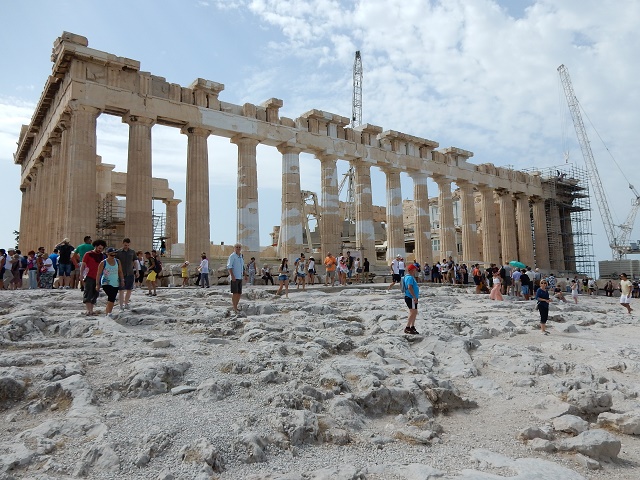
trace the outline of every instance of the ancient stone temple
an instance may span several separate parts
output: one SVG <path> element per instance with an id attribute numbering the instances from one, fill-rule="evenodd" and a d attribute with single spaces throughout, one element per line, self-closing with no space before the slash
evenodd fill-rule
<path id="1" fill-rule="evenodd" d="M 539 174 L 468 162 L 474 153 L 454 146 L 438 150 L 438 142 L 368 124 L 351 129 L 347 117 L 313 109 L 293 119 L 279 115 L 284 102 L 274 97 L 260 104 L 235 105 L 220 100 L 223 84 L 198 78 L 186 88 L 140 69 L 140 62 L 89 48 L 87 38 L 66 32 L 55 41 L 52 56 L 53 68 L 30 124 L 22 128 L 14 161 L 21 166 L 22 212 L 20 230 L 24 245 L 51 244 L 65 236 L 78 244 L 86 234 L 96 234 L 96 203 L 99 199 L 99 177 L 103 168 L 96 163 L 96 121 L 99 115 L 118 115 L 129 127 L 129 145 L 126 177 L 117 188 L 104 188 L 127 198 L 123 235 L 131 237 L 135 246 L 152 244 L 152 131 L 155 124 L 178 128 L 186 137 L 185 259 L 193 260 L 210 247 L 209 164 L 207 136 L 226 137 L 237 146 L 238 164 L 237 189 L 237 240 L 244 245 L 245 256 L 259 256 L 259 208 L 256 148 L 259 143 L 276 148 L 282 156 L 282 193 L 279 256 L 292 255 L 303 250 L 303 225 L 301 211 L 300 153 L 312 154 L 321 165 L 320 220 L 320 255 L 341 250 L 337 160 L 349 161 L 355 172 L 355 246 L 365 256 L 375 258 L 371 168 L 379 168 L 386 176 L 387 205 L 385 210 L 386 260 L 405 253 L 403 206 L 400 175 L 404 171 L 413 181 L 413 254 L 424 263 L 453 255 L 458 261 L 505 262 L 516 259 L 541 269 L 564 268 L 564 250 L 571 245 L 562 241 L 550 250 L 548 225 L 562 225 L 564 211 L 549 209 L 548 199 L 555 194 L 544 186 Z M 428 177 L 438 185 L 439 251 L 432 251 Z M 177 242 L 177 202 L 167 190 L 167 223 L 172 225 L 169 242 Z M 459 230 L 454 224 L 454 189 L 459 207 Z M 39 218 L 52 218 L 45 224 L 32 221 L 36 211 Z M 456 244 L 459 233 L 461 248 Z"/>

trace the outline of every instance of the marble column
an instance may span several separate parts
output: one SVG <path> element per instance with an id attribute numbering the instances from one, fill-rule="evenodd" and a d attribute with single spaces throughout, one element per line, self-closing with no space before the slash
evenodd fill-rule
<path id="1" fill-rule="evenodd" d="M 59 192 L 67 192 L 70 184 L 69 147 L 71 117 L 70 113 L 66 112 L 61 115 L 61 119 L 57 126 L 61 136 L 60 155 Z M 79 239 L 74 239 L 69 236 L 69 223 L 72 219 L 72 207 L 68 203 L 68 195 L 63 194 L 59 196 L 59 201 L 57 202 L 55 215 L 57 219 L 59 237 L 64 238 L 69 238 L 74 246 L 80 245 L 83 241 L 84 237 Z"/>
<path id="2" fill-rule="evenodd" d="M 496 225 L 496 218 L 495 205 L 493 193 L 493 189 L 487 186 L 480 186 L 479 190 L 481 194 L 481 200 L 482 206 L 481 210 L 483 262 L 487 268 L 491 263 L 499 264 L 498 231 Z"/>
<path id="3" fill-rule="evenodd" d="M 383 171 L 386 176 L 386 224 L 387 246 L 386 259 L 389 264 L 397 255 L 406 256 L 404 238 L 403 212 L 401 186 L 400 175 L 400 171 L 386 167 Z"/>
<path id="4" fill-rule="evenodd" d="M 521 193 L 515 195 L 516 201 L 516 215 L 518 239 L 518 260 L 528 266 L 533 268 L 534 264 L 534 255 L 531 220 L 528 196 Z"/>
<path id="5" fill-rule="evenodd" d="M 293 266 L 293 262 L 304 249 L 303 238 L 303 223 L 302 196 L 300 182 L 300 173 L 299 156 L 301 149 L 294 146 L 284 144 L 277 147 L 282 156 L 282 199 L 281 222 L 279 235 L 278 250 L 280 258 L 289 258 L 289 264 Z"/>
<path id="6" fill-rule="evenodd" d="M 203 252 L 210 255 L 210 216 L 208 150 L 207 139 L 210 134 L 210 130 L 194 127 L 185 127 L 180 131 L 188 137 L 185 206 L 185 260 L 192 262 L 197 262 Z"/>
<path id="7" fill-rule="evenodd" d="M 426 173 L 411 173 L 410 175 L 413 181 L 414 187 L 413 195 L 415 216 L 414 221 L 414 234 L 415 246 L 414 255 L 416 259 L 422 265 L 433 265 L 433 260 L 431 238 L 431 224 L 429 208 L 429 202 L 427 182 L 428 177 Z"/>
<path id="8" fill-rule="evenodd" d="M 39 246 L 49 247 L 45 243 L 45 238 L 44 238 L 41 218 L 42 218 L 42 204 L 47 201 L 44 196 L 44 192 L 46 180 L 44 173 L 44 165 L 43 160 L 40 156 L 33 165 L 33 171 L 32 178 L 35 180 L 34 185 L 34 191 L 32 208 L 31 229 L 33 242 L 36 246 L 32 247 L 35 251 Z"/>
<path id="9" fill-rule="evenodd" d="M 575 246 L 573 232 L 573 227 L 571 221 L 571 212 L 567 209 L 561 209 L 561 222 L 563 247 L 565 262 L 565 269 L 571 272 L 576 272 L 576 261 Z"/>
<path id="10" fill-rule="evenodd" d="M 534 225 L 535 257 L 535 266 L 548 273 L 551 267 L 550 264 L 549 245 L 548 240 L 547 223 L 544 198 L 536 197 L 532 197 L 532 205 Z"/>
<path id="11" fill-rule="evenodd" d="M 458 256 L 456 247 L 454 218 L 453 211 L 453 205 L 451 187 L 451 179 L 437 175 L 434 179 L 438 186 L 439 191 L 438 200 L 438 204 L 440 219 L 440 255 L 441 259 L 447 259 L 451 255 L 456 262 Z"/>
<path id="12" fill-rule="evenodd" d="M 354 176 L 356 232 L 356 250 L 360 253 L 362 262 L 366 258 L 374 265 L 376 260 L 375 243 L 375 234 L 373 218 L 372 201 L 371 173 L 369 164 L 362 161 L 355 161 L 351 164 L 354 166 Z"/>
<path id="13" fill-rule="evenodd" d="M 247 261 L 253 256 L 258 264 L 260 263 L 260 253 L 258 193 L 257 161 L 256 148 L 260 141 L 248 137 L 241 136 L 232 138 L 231 142 L 236 144 L 238 148 L 237 206 L 237 241 L 243 245 L 243 254 Z"/>
<path id="14" fill-rule="evenodd" d="M 82 105 L 72 105 L 69 123 L 67 156 L 68 168 L 67 176 L 68 186 L 66 199 L 67 203 L 67 210 L 66 233 L 72 244 L 77 245 L 82 244 L 84 236 L 89 235 L 95 238 L 97 213 L 96 182 L 96 125 L 100 110 L 94 107 Z"/>
<path id="15" fill-rule="evenodd" d="M 479 255 L 477 239 L 477 228 L 475 214 L 475 207 L 474 186 L 467 182 L 457 180 L 457 184 L 460 189 L 460 196 L 462 215 L 462 253 L 463 261 L 469 266 L 479 261 Z"/>
<path id="16" fill-rule="evenodd" d="M 127 167 L 126 184 L 125 237 L 129 237 L 134 248 L 146 251 L 151 249 L 153 245 L 153 220 L 152 159 L 152 128 L 155 123 L 155 119 L 128 114 L 121 120 L 129 125 L 128 160 Z"/>
<path id="17" fill-rule="evenodd" d="M 517 252 L 516 231 L 515 214 L 513 198 L 510 192 L 503 190 L 496 190 L 499 199 L 500 217 L 500 231 L 502 258 L 502 263 L 505 264 L 513 260 L 517 260 Z"/>
<path id="18" fill-rule="evenodd" d="M 559 207 L 552 202 L 549 209 L 550 213 L 550 225 L 549 244 L 551 268 L 556 274 L 561 271 L 565 271 L 564 252 L 562 238 L 562 230 L 560 220 L 560 214 Z"/>
<path id="19" fill-rule="evenodd" d="M 39 214 L 38 225 L 40 230 L 41 244 L 46 247 L 47 253 L 51 253 L 56 243 L 54 236 L 49 228 L 51 226 L 49 222 L 53 209 L 54 189 L 52 157 L 52 149 L 49 143 L 42 151 L 43 158 L 42 171 L 42 176 L 43 180 L 41 193 L 43 202 L 39 203 Z"/>
<path id="20" fill-rule="evenodd" d="M 339 204 L 339 194 L 337 164 L 337 157 L 333 155 L 316 155 L 321 163 L 321 209 L 322 215 L 320 223 L 321 245 L 322 255 L 325 256 L 329 253 L 339 257 L 341 249 L 341 239 L 342 219 L 340 215 Z"/>
<path id="21" fill-rule="evenodd" d="M 167 254 L 171 257 L 172 245 L 178 243 L 178 205 L 182 200 L 171 199 L 169 200 L 162 200 L 166 207 L 166 218 L 165 235 L 167 238 Z"/>
<path id="22" fill-rule="evenodd" d="M 60 182 L 62 174 L 61 143 L 62 139 L 60 133 L 58 132 L 50 137 L 51 149 L 51 155 L 50 159 L 51 170 L 50 177 L 52 198 L 58 198 L 60 191 Z M 54 246 L 62 240 L 65 236 L 62 231 L 61 220 L 59 216 L 59 208 L 58 210 L 59 201 L 49 202 L 47 218 L 47 229 L 50 233 L 54 242 Z"/>

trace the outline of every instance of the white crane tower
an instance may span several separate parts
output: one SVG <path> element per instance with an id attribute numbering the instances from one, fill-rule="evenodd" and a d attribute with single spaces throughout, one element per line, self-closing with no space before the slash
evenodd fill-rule
<path id="1" fill-rule="evenodd" d="M 571 80 L 567 68 L 563 65 L 559 65 L 558 70 L 581 149 L 599 209 L 604 225 L 609 244 L 615 260 L 623 259 L 627 253 L 638 253 L 628 244 L 637 213 L 640 207 L 640 195 L 632 184 L 627 185 L 635 197 L 630 211 L 624 223 L 620 225 L 615 225 L 609 208 L 607 198 L 600 177 L 580 111 L 580 106 L 573 89 Z"/>

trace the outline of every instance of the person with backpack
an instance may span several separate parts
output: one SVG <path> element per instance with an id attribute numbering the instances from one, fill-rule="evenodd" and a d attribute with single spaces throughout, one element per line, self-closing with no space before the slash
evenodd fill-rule
<path id="1" fill-rule="evenodd" d="M 148 265 L 147 269 L 148 273 L 147 278 L 147 285 L 148 291 L 146 295 L 149 296 L 157 296 L 157 284 L 156 280 L 158 271 L 157 270 L 157 260 L 155 256 L 151 252 L 147 251 L 145 255 Z M 155 254 L 155 250 L 152 252 Z"/>
<path id="2" fill-rule="evenodd" d="M 98 265 L 97 278 L 101 280 L 96 283 L 96 291 L 99 291 L 101 287 L 107 296 L 107 304 L 105 310 L 105 315 L 109 318 L 113 318 L 112 312 L 119 289 L 124 286 L 124 277 L 121 263 L 117 258 L 116 248 L 110 247 L 106 249 L 107 257 Z"/>
<path id="3" fill-rule="evenodd" d="M 104 259 L 103 251 L 106 247 L 106 241 L 99 239 L 92 242 L 93 250 L 86 252 L 82 258 L 82 262 L 84 275 L 84 281 L 83 302 L 86 308 L 86 315 L 91 317 L 98 314 L 93 310 L 99 294 L 98 281 L 98 269 L 101 263 Z"/>

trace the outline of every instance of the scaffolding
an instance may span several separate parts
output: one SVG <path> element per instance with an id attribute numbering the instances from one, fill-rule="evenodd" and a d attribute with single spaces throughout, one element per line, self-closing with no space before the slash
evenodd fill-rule
<path id="1" fill-rule="evenodd" d="M 154 208 L 152 211 L 153 237 L 153 249 L 160 252 L 164 243 L 166 248 L 166 242 L 165 242 L 168 238 L 166 235 L 166 217 L 165 213 L 156 213 Z"/>
<path id="2" fill-rule="evenodd" d="M 560 166 L 534 170 L 539 171 L 543 185 L 548 192 L 548 197 L 545 201 L 545 206 L 547 221 L 547 233 L 550 253 L 553 260 L 553 252 L 564 252 L 564 271 L 572 273 L 583 274 L 595 279 L 596 273 L 595 256 L 593 250 L 593 236 L 591 222 L 591 206 L 589 192 L 589 176 L 587 170 L 574 164 L 565 164 Z M 551 264 L 554 269 L 561 270 L 562 264 L 556 265 Z"/>
<path id="3" fill-rule="evenodd" d="M 108 246 L 114 246 L 119 237 L 118 230 L 123 228 L 125 220 L 124 205 L 112 194 L 108 194 L 102 199 L 98 200 L 97 205 L 96 231 L 97 237 L 104 240 Z"/>

